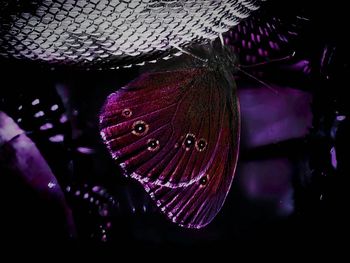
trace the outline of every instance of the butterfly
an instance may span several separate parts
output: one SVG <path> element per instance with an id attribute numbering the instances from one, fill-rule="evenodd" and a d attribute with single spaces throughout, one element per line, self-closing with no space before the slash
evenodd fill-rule
<path id="1" fill-rule="evenodd" d="M 169 65 L 150 72 L 144 73 L 124 87 L 109 95 L 100 113 L 100 134 L 112 157 L 119 165 L 124 175 L 139 181 L 162 212 L 170 220 L 180 226 L 187 228 L 201 228 L 209 224 L 219 212 L 229 192 L 234 175 L 238 157 L 240 134 L 240 113 L 236 87 L 233 75 L 237 59 L 230 49 L 224 46 L 207 45 L 199 47 L 184 59 L 180 57 L 185 62 L 177 67 L 170 61 Z"/>

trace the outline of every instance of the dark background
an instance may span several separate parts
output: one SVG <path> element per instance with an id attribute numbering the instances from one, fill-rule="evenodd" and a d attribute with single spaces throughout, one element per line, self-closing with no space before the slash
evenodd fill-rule
<path id="1" fill-rule="evenodd" d="M 234 185 L 223 210 L 219 214 L 216 220 L 204 230 L 197 231 L 181 229 L 167 222 L 156 210 L 138 185 L 120 177 L 99 139 L 96 123 L 96 116 L 106 96 L 138 75 L 139 69 L 130 69 L 97 71 L 60 67 L 53 70 L 51 66 L 31 62 L 0 59 L 2 106 L 10 116 L 15 116 L 18 101 L 29 101 L 37 96 L 48 105 L 55 101 L 65 108 L 57 93 L 57 85 L 69 91 L 70 105 L 80 113 L 72 124 L 60 124 L 57 116 L 49 116 L 57 122 L 57 127 L 65 136 L 64 144 L 52 145 L 48 140 L 49 135 L 40 133 L 30 111 L 27 112 L 22 125 L 33 132 L 30 136 L 36 143 L 51 166 L 63 188 L 69 185 L 74 189 L 87 189 L 90 193 L 93 185 L 101 185 L 120 203 L 118 207 L 112 206 L 110 219 L 114 226 L 108 232 L 108 242 L 101 242 L 101 226 L 105 227 L 106 219 L 100 216 L 98 209 L 69 193 L 65 193 L 75 215 L 79 239 L 71 241 L 67 236 L 59 208 L 37 196 L 33 189 L 29 189 L 19 180 L 1 175 L 1 214 L 4 221 L 1 225 L 1 241 L 7 243 L 23 243 L 27 245 L 35 239 L 44 244 L 70 244 L 74 246 L 107 246 L 114 249 L 131 246 L 141 248 L 176 247 L 194 249 L 205 253 L 206 249 L 229 247 L 233 250 L 243 247 L 254 249 L 264 247 L 273 254 L 279 247 L 295 250 L 315 245 L 326 250 L 319 250 L 321 254 L 334 247 L 340 247 L 348 232 L 347 211 L 347 177 L 349 173 L 348 141 L 349 123 L 348 118 L 339 125 L 335 139 L 328 135 L 334 124 L 336 111 L 341 115 L 349 116 L 347 89 L 349 72 L 348 27 L 346 9 L 341 1 L 307 1 L 269 1 L 259 15 L 269 16 L 276 15 L 288 22 L 290 18 L 300 14 L 311 19 L 292 47 L 313 62 L 312 83 L 308 91 L 313 94 L 314 127 L 306 140 L 288 142 L 258 150 L 254 158 L 265 158 L 287 152 L 295 153 L 300 150 L 299 145 L 308 151 L 313 175 L 306 184 L 301 183 L 302 179 L 296 178 L 293 183 L 295 192 L 295 211 L 287 217 L 272 216 L 265 204 L 241 200 L 240 188 Z M 336 171 L 331 169 L 328 152 L 330 145 L 336 145 L 338 164 Z M 327 65 L 320 67 L 320 59 L 325 46 L 334 51 Z M 96 149 L 97 153 L 91 156 L 78 154 L 75 150 L 79 146 L 86 146 Z M 147 213 L 133 212 L 132 207 L 142 207 L 147 206 Z M 326 198 L 321 202 L 319 198 L 321 192 Z M 74 136 L 75 129 L 84 133 Z M 96 197 L 107 203 L 106 197 Z M 327 81 L 325 75 L 331 76 Z"/>

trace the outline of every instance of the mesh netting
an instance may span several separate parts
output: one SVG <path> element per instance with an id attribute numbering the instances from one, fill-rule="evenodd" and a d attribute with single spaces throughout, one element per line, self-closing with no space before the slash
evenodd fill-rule
<path id="1" fill-rule="evenodd" d="M 191 43 L 202 42 L 214 39 L 221 33 L 226 32 L 257 9 L 263 0 L 204 0 L 200 1 L 190 0 L 163 0 L 159 1 L 151 0 L 38 0 L 34 1 L 8 0 L 0 0 L 0 56 L 22 59 L 44 61 L 54 64 L 72 64 L 86 67 L 103 66 L 115 67 L 124 66 L 151 61 L 161 56 L 166 58 L 175 51 L 174 46 L 185 47 Z"/>

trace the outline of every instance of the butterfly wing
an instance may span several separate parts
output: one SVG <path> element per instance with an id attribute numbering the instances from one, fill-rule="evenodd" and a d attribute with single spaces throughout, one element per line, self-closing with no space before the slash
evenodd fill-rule
<path id="1" fill-rule="evenodd" d="M 172 189 L 165 186 L 161 186 L 150 183 L 146 184 L 145 188 L 150 195 L 156 202 L 157 206 L 162 210 L 164 214 L 174 222 L 182 226 L 190 228 L 201 228 L 210 223 L 220 210 L 230 189 L 236 165 L 238 148 L 238 134 L 232 132 L 228 127 L 223 129 L 218 144 L 218 151 L 213 154 L 213 161 L 202 180 L 193 184 L 186 186 Z"/>
<path id="2" fill-rule="evenodd" d="M 201 227 L 210 222 L 220 209 L 229 190 L 236 165 L 239 139 L 239 120 L 238 103 L 234 96 L 235 90 L 233 83 L 212 71 L 203 69 L 182 70 L 145 74 L 108 97 L 100 115 L 101 135 L 112 156 L 122 168 L 125 175 L 130 176 L 142 183 L 145 188 L 167 216 L 181 225 L 189 227 Z"/>

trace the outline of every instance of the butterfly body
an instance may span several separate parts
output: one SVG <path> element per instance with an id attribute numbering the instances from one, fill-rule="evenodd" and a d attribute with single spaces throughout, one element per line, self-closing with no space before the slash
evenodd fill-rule
<path id="1" fill-rule="evenodd" d="M 140 182 L 166 216 L 177 224 L 189 228 L 200 228 L 211 222 L 222 206 L 231 186 L 238 156 L 240 125 L 239 107 L 233 73 L 235 57 L 228 55 L 224 48 L 219 51 L 206 47 L 199 50 L 199 54 L 205 58 L 205 62 L 191 58 L 185 65 L 177 69 L 165 69 L 143 74 L 138 78 L 109 96 L 101 112 L 100 119 L 101 135 L 112 156 L 122 169 L 124 174 L 133 178 Z"/>

